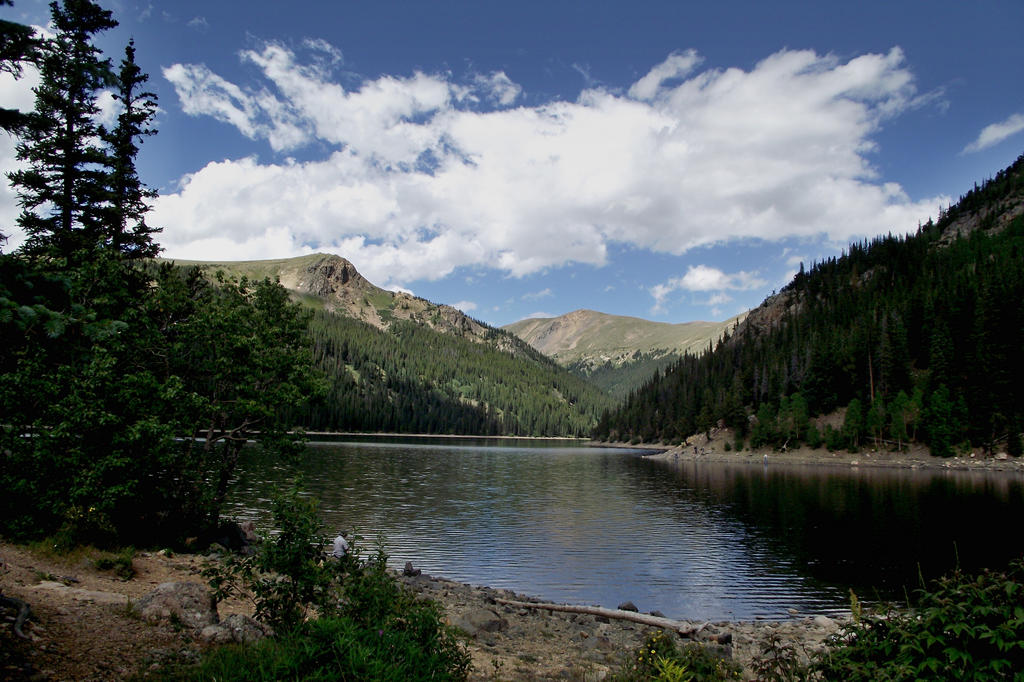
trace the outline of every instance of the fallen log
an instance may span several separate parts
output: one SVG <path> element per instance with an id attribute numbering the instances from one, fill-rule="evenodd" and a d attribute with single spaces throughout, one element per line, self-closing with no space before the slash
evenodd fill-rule
<path id="1" fill-rule="evenodd" d="M 22 630 L 22 626 L 30 616 L 30 609 L 27 603 L 15 598 L 0 595 L 0 606 L 17 609 L 18 613 L 13 624 L 13 629 L 16 635 L 23 639 L 30 639 Z"/>
<path id="2" fill-rule="evenodd" d="M 591 606 L 518 601 L 499 598 L 495 598 L 496 603 L 519 607 L 600 616 L 612 619 L 625 620 L 675 631 L 682 637 L 694 638 L 711 623 L 705 622 L 698 626 L 682 621 L 635 612 Z"/>

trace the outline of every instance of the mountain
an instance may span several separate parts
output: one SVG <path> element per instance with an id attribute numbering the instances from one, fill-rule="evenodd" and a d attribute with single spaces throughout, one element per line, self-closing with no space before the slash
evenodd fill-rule
<path id="1" fill-rule="evenodd" d="M 628 361 L 638 353 L 660 356 L 671 354 L 700 353 L 743 318 L 743 314 L 722 322 L 691 322 L 676 324 L 655 322 L 633 317 L 611 315 L 589 310 L 578 310 L 555 318 L 534 318 L 522 320 L 503 327 L 528 343 L 536 349 L 564 365 L 582 362 L 595 366 L 607 363 L 620 364 Z"/>
<path id="2" fill-rule="evenodd" d="M 245 276 L 251 279 L 277 278 L 283 286 L 308 305 L 364 322 L 379 329 L 388 329 L 394 321 L 407 320 L 440 332 L 482 341 L 490 335 L 491 328 L 448 305 L 437 304 L 403 292 L 394 292 L 379 288 L 364 278 L 348 260 L 333 254 L 313 254 L 307 256 L 285 259 L 215 262 L 176 260 L 177 265 L 197 267 L 212 274 L 219 270 L 237 276 Z M 506 350 L 515 350 L 511 345 L 505 344 Z"/>
<path id="3" fill-rule="evenodd" d="M 612 404 L 607 396 L 512 335 L 471 318 L 451 306 L 437 304 L 404 293 L 385 291 L 365 279 L 350 262 L 336 255 L 318 254 L 288 259 L 229 262 L 174 261 L 180 266 L 195 266 L 212 276 L 222 270 L 227 276 L 277 279 L 296 299 L 313 310 L 310 332 L 315 364 L 327 375 L 326 397 L 295 417 L 309 429 L 494 435 L 573 436 L 588 435 L 601 411 Z"/>
<path id="4" fill-rule="evenodd" d="M 910 440 L 927 444 L 934 454 L 948 455 L 969 447 L 1020 454 L 1024 413 L 1024 357 L 1019 350 L 1024 327 L 1024 155 L 1011 166 L 970 191 L 911 236 L 885 236 L 850 245 L 846 253 L 801 270 L 785 288 L 748 314 L 729 339 L 698 358 L 688 356 L 652 379 L 618 409 L 603 416 L 595 433 L 602 438 L 675 441 L 720 422 L 731 427 L 752 446 L 804 443 L 856 449 L 866 444 L 900 448 Z M 841 416 L 842 428 L 827 426 L 820 432 L 811 417 L 831 413 Z"/>
<path id="5" fill-rule="evenodd" d="M 699 354 L 733 328 L 745 315 L 740 315 L 723 322 L 692 322 L 677 324 L 654 322 L 634 317 L 616 316 L 589 310 L 578 310 L 555 318 L 529 318 L 503 327 L 555 361 L 599 386 L 616 399 L 622 399 L 654 374 L 676 361 L 685 353 Z"/>

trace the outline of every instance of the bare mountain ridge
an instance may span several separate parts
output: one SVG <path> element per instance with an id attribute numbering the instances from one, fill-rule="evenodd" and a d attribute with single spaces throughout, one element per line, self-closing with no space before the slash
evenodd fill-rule
<path id="1" fill-rule="evenodd" d="M 675 324 L 654 322 L 634 317 L 612 315 L 589 310 L 577 310 L 555 318 L 535 318 L 522 320 L 503 327 L 506 331 L 514 333 L 536 349 L 563 365 L 582 364 L 594 367 L 608 363 L 617 366 L 629 362 L 638 352 L 655 358 L 669 355 L 698 354 L 730 331 L 745 315 L 740 315 L 721 322 L 709 322 L 699 321 Z"/>
<path id="2" fill-rule="evenodd" d="M 294 258 L 248 261 L 230 261 L 216 262 L 175 260 L 178 265 L 187 266 L 194 265 L 211 274 L 219 270 L 238 276 L 245 276 L 251 279 L 275 278 L 297 298 L 315 307 L 320 307 L 364 322 L 380 329 L 387 329 L 395 320 L 410 320 L 437 331 L 481 342 L 489 337 L 505 350 L 513 350 L 509 344 L 493 338 L 493 330 L 451 306 L 431 302 L 404 292 L 392 292 L 376 286 L 363 277 L 347 259 L 331 254 L 313 254 Z"/>

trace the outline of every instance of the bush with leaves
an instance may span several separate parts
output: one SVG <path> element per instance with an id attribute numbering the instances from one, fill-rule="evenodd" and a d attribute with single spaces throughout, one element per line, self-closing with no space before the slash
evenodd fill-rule
<path id="1" fill-rule="evenodd" d="M 257 618 L 277 629 L 279 637 L 248 648 L 229 647 L 210 653 L 194 676 L 199 679 L 236 680 L 266 679 L 397 680 L 425 679 L 462 680 L 468 676 L 470 660 L 435 603 L 419 599 L 400 584 L 387 568 L 387 556 L 381 547 L 366 559 L 359 556 L 358 538 L 354 538 L 347 553 L 338 559 L 324 557 L 326 539 L 320 533 L 316 500 L 302 495 L 296 486 L 274 500 L 273 511 L 279 534 L 266 540 L 251 557 L 229 557 L 220 565 L 206 568 L 217 599 L 232 595 L 248 596 L 254 602 Z"/>
<path id="2" fill-rule="evenodd" d="M 940 579 L 929 589 L 920 591 L 917 606 L 907 611 L 888 609 L 864 615 L 833 636 L 830 647 L 821 657 L 816 668 L 824 680 L 892 680 L 951 679 L 990 680 L 1018 679 L 1024 668 L 1024 560 L 1017 560 L 1005 571 L 985 571 L 973 577 L 957 570 Z"/>
<path id="3" fill-rule="evenodd" d="M 665 631 L 657 631 L 647 636 L 643 644 L 628 657 L 621 668 L 611 679 L 617 682 L 639 682 L 646 681 L 669 682 L 683 682 L 709 680 L 736 680 L 741 679 L 739 666 L 732 661 L 721 657 L 702 645 L 694 643 L 677 646 L 674 635 Z"/>

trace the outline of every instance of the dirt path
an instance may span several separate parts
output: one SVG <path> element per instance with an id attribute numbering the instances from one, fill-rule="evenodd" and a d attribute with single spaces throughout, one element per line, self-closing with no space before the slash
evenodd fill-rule
<path id="1" fill-rule="evenodd" d="M 154 675 L 166 665 L 197 662 L 204 648 L 190 632 L 167 623 L 153 624 L 142 621 L 130 606 L 163 581 L 204 581 L 199 574 L 203 557 L 140 552 L 133 561 L 136 576 L 127 582 L 92 565 L 96 554 L 83 551 L 62 559 L 9 544 L 0 544 L 0 587 L 5 595 L 30 603 L 34 615 L 24 629 L 30 640 L 16 638 L 8 621 L 0 629 L 0 680 L 116 680 Z M 530 600 L 521 595 L 424 576 L 401 579 L 420 594 L 443 604 L 448 621 L 463 631 L 474 665 L 473 680 L 601 680 L 617 667 L 642 640 L 649 628 L 635 623 L 579 614 L 557 613 L 502 604 L 497 599 Z M 747 664 L 771 632 L 804 646 L 813 647 L 837 627 L 829 618 L 795 618 L 781 623 L 710 623 L 701 630 L 699 640 L 721 653 Z M 244 603 L 220 604 L 220 616 L 247 610 Z"/>

